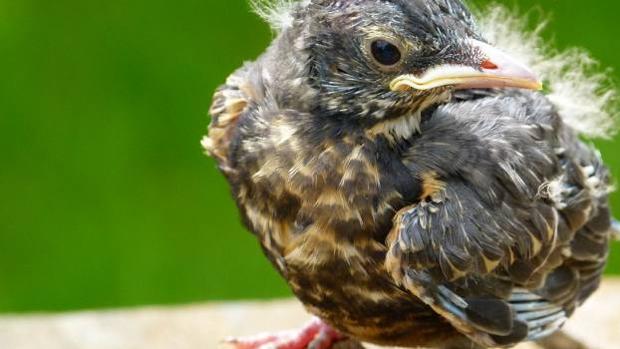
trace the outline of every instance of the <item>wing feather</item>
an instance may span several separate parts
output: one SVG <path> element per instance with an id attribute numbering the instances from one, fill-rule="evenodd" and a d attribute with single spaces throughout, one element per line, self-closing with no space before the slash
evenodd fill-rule
<path id="1" fill-rule="evenodd" d="M 247 67 L 240 69 L 229 77 L 224 85 L 220 86 L 214 94 L 209 112 L 212 118 L 209 127 L 208 135 L 203 138 L 201 143 L 207 154 L 217 159 L 223 172 L 230 171 L 228 164 L 228 154 L 231 138 L 240 117 L 246 109 L 252 98 L 251 88 L 246 79 Z"/>
<path id="2" fill-rule="evenodd" d="M 389 249 L 385 265 L 394 279 L 471 339 L 488 347 L 512 345 L 525 340 L 538 340 L 558 330 L 572 313 L 599 285 L 606 259 L 612 230 L 608 202 L 610 179 L 598 153 L 579 141 L 574 132 L 563 125 L 558 115 L 542 95 L 511 91 L 481 94 L 439 108 L 421 124 L 421 133 L 409 150 L 408 167 L 424 181 L 431 177 L 434 190 L 420 201 L 399 211 L 386 242 Z"/>

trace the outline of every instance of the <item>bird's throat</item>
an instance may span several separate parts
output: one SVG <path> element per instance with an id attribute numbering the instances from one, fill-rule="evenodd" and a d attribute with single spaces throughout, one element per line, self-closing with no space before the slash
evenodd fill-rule
<path id="1" fill-rule="evenodd" d="M 385 137 L 389 142 L 394 144 L 411 137 L 416 134 L 421 132 L 420 126 L 422 118 L 422 113 L 427 109 L 435 105 L 449 101 L 451 97 L 451 91 L 447 90 L 439 94 L 433 94 L 418 100 L 413 104 L 411 110 L 399 117 L 386 119 L 379 122 L 367 130 L 366 133 L 369 137 L 374 138 L 381 136 Z"/>

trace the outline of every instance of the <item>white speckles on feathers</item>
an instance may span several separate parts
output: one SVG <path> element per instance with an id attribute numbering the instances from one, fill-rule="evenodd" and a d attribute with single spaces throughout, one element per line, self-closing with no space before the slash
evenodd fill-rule
<path id="1" fill-rule="evenodd" d="M 490 42 L 529 66 L 535 71 L 541 75 L 549 91 L 548 97 L 557 108 L 564 121 L 579 133 L 589 137 L 609 137 L 613 134 L 616 124 L 615 119 L 617 111 L 616 93 L 609 82 L 606 72 L 596 72 L 598 64 L 588 53 L 581 49 L 573 48 L 563 52 L 554 52 L 545 44 L 540 36 L 544 23 L 533 31 L 527 31 L 525 18 L 516 17 L 504 7 L 496 5 L 489 8 L 478 15 L 480 29 L 483 34 Z"/>
<path id="2" fill-rule="evenodd" d="M 548 199 L 552 201 L 557 209 L 562 210 L 567 207 L 566 198 L 570 192 L 570 188 L 566 185 L 564 175 L 557 178 L 546 182 L 541 185 L 538 192 L 538 196 L 542 198 Z"/>

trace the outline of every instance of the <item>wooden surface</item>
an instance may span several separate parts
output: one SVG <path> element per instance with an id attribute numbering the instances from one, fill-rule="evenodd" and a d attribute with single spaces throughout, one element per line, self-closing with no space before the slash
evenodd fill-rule
<path id="1" fill-rule="evenodd" d="M 225 348 L 221 341 L 224 337 L 250 335 L 262 332 L 293 328 L 304 323 L 309 317 L 295 299 L 272 302 L 250 302 L 206 304 L 167 308 L 151 308 L 98 312 L 86 312 L 55 315 L 0 316 L 0 349 L 195 349 Z M 608 280 L 600 291 L 580 309 L 566 327 L 567 332 L 586 343 L 590 349 L 620 349 L 620 280 Z M 518 349 L 536 348 L 526 344 Z"/>

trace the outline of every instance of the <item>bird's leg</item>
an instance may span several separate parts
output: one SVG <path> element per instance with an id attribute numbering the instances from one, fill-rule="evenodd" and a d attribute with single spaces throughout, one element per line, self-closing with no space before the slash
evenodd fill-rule
<path id="1" fill-rule="evenodd" d="M 341 334 L 317 318 L 315 318 L 302 328 L 298 330 L 294 330 L 271 334 L 267 334 L 244 338 L 231 338 L 224 341 L 236 349 L 330 349 L 337 342 L 345 338 Z"/>

